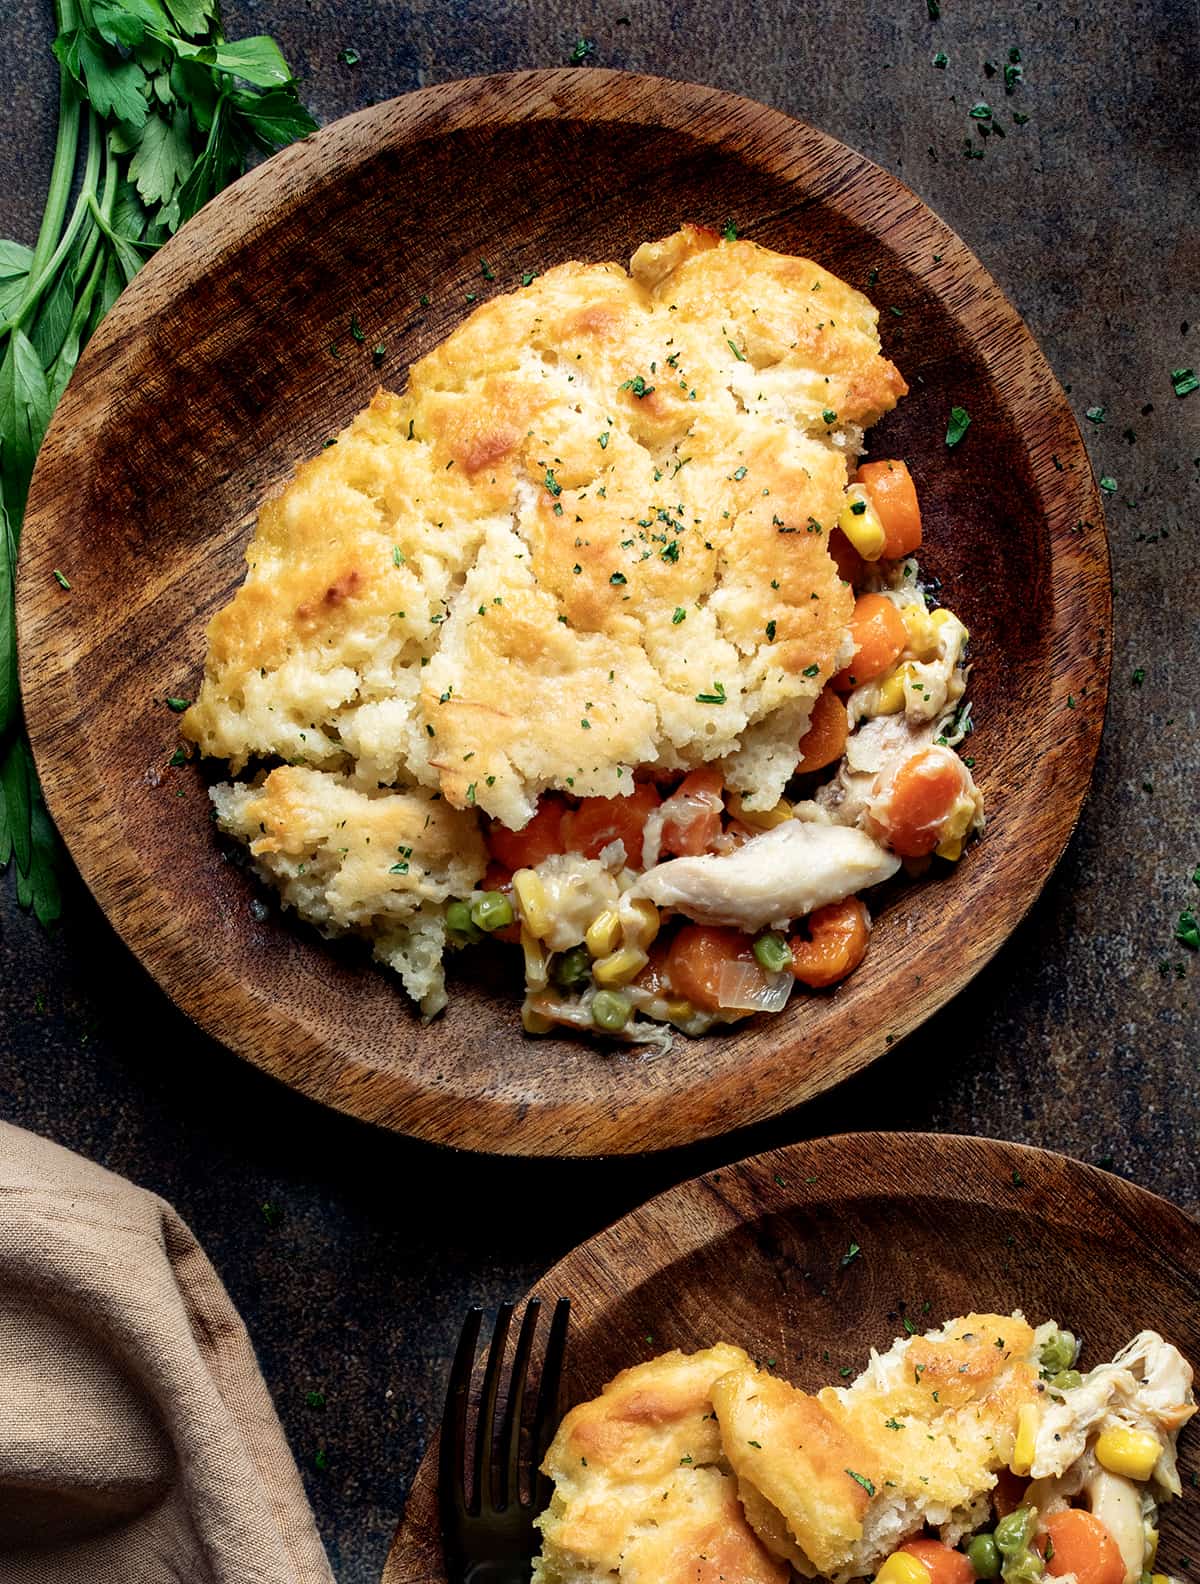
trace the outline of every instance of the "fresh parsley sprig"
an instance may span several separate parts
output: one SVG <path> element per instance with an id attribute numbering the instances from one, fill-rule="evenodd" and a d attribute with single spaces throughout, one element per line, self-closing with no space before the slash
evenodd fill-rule
<path id="1" fill-rule="evenodd" d="M 47 923 L 60 913 L 55 834 L 43 804 L 21 718 L 17 684 L 13 592 L 18 540 L 34 463 L 53 412 L 89 336 L 149 255 L 249 163 L 316 129 L 277 44 L 265 35 L 232 42 L 223 38 L 216 0 L 55 0 L 61 102 L 54 159 L 39 235 L 33 248 L 0 240 L 0 868 L 15 860 L 19 900 Z M 70 581 L 59 575 L 66 598 Z"/>

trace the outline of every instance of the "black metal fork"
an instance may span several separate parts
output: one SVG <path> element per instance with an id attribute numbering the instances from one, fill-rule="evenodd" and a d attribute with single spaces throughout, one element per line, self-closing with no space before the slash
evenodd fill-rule
<path id="1" fill-rule="evenodd" d="M 486 1365 L 472 1457 L 468 1457 L 467 1430 L 469 1395 L 483 1310 L 473 1307 L 464 1324 L 452 1368 L 441 1429 L 439 1473 L 439 1502 L 444 1554 L 449 1584 L 529 1584 L 532 1560 L 539 1545 L 533 1519 L 548 1503 L 551 1484 L 539 1471 L 559 1418 L 561 1381 L 569 1316 L 569 1299 L 557 1300 L 542 1365 L 535 1416 L 522 1458 L 522 1422 L 526 1383 L 540 1308 L 537 1298 L 528 1302 L 516 1345 L 501 1432 L 495 1437 L 496 1403 L 514 1305 L 506 1302 L 499 1310 Z"/>

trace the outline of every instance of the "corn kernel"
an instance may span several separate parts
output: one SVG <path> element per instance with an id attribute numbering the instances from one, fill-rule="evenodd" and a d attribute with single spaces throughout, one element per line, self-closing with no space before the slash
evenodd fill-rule
<path id="1" fill-rule="evenodd" d="M 1020 1408 L 1014 1448 L 1010 1466 L 1013 1473 L 1019 1476 L 1029 1476 L 1034 1459 L 1039 1421 L 1039 1413 L 1036 1405 L 1026 1403 Z"/>
<path id="2" fill-rule="evenodd" d="M 941 838 L 935 850 L 938 856 L 956 862 L 961 855 L 967 834 L 975 815 L 975 803 L 970 797 L 962 796 L 943 823 Z"/>
<path id="3" fill-rule="evenodd" d="M 602 957 L 593 964 L 593 976 L 597 984 L 603 987 L 621 986 L 630 983 L 648 963 L 647 953 L 635 947 L 623 946 L 609 955 Z"/>
<path id="4" fill-rule="evenodd" d="M 918 658 L 924 660 L 929 658 L 936 652 L 938 639 L 937 632 L 931 617 L 920 604 L 909 604 L 901 607 L 900 612 L 908 635 L 909 647 Z"/>
<path id="5" fill-rule="evenodd" d="M 694 1013 L 694 1009 L 691 1003 L 682 999 L 673 999 L 667 1001 L 665 1005 L 668 1018 L 672 1023 L 681 1023 L 690 1019 Z"/>
<path id="6" fill-rule="evenodd" d="M 553 923 L 543 882 L 533 869 L 519 869 L 514 873 L 512 883 L 524 925 L 534 937 L 541 939 L 549 934 Z"/>
<path id="7" fill-rule="evenodd" d="M 1162 1452 L 1162 1445 L 1153 1434 L 1121 1425 L 1104 1430 L 1098 1438 L 1094 1448 L 1097 1461 L 1110 1472 L 1138 1481 L 1144 1481 L 1149 1479 Z"/>
<path id="8" fill-rule="evenodd" d="M 939 607 L 929 614 L 929 619 L 935 628 L 939 629 L 948 623 L 960 621 L 953 612 L 944 607 Z M 962 641 L 965 643 L 969 637 L 969 631 L 963 626 Z"/>
<path id="9" fill-rule="evenodd" d="M 615 909 L 605 908 L 590 924 L 585 935 L 585 943 L 590 954 L 595 958 L 606 957 L 615 951 L 621 939 L 621 924 L 619 916 Z"/>
<path id="10" fill-rule="evenodd" d="M 876 1584 L 931 1584 L 932 1575 L 927 1567 L 918 1557 L 906 1552 L 894 1552 L 884 1563 L 876 1575 Z"/>
<path id="11" fill-rule="evenodd" d="M 528 989 L 537 990 L 545 989 L 548 983 L 549 971 L 549 959 L 540 941 L 532 934 L 528 928 L 523 926 L 520 932 L 520 941 L 524 956 L 525 981 Z"/>
<path id="12" fill-rule="evenodd" d="M 751 811 L 745 809 L 740 796 L 735 793 L 730 793 L 727 801 L 730 814 L 744 824 L 754 829 L 769 830 L 790 820 L 793 816 L 792 805 L 785 799 L 781 799 L 772 809 Z"/>
<path id="13" fill-rule="evenodd" d="M 653 942 L 659 932 L 661 920 L 658 909 L 653 902 L 645 898 L 623 898 L 620 904 L 622 939 L 623 944 L 644 950 Z"/>
<path id="14" fill-rule="evenodd" d="M 521 1015 L 522 1025 L 526 1033 L 533 1035 L 541 1035 L 550 1032 L 554 1026 L 553 1021 L 538 1012 L 527 1004 L 522 1006 Z"/>
<path id="15" fill-rule="evenodd" d="M 906 706 L 906 682 L 914 675 L 911 665 L 907 663 L 899 667 L 877 684 L 877 694 L 873 713 L 879 715 L 889 715 L 901 712 Z"/>
<path id="16" fill-rule="evenodd" d="M 1151 1584 L 1172 1584 L 1168 1576 L 1160 1573 L 1151 1574 Z"/>
<path id="17" fill-rule="evenodd" d="M 882 525 L 862 486 L 853 485 L 848 489 L 846 503 L 839 514 L 838 525 L 863 560 L 872 561 L 879 559 L 885 547 L 886 535 Z"/>

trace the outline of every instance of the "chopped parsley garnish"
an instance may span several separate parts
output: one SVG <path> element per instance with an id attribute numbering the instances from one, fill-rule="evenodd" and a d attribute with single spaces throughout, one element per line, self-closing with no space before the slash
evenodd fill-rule
<path id="1" fill-rule="evenodd" d="M 819 664 L 814 663 L 804 669 L 802 674 L 807 677 L 812 677 L 818 675 L 820 669 Z"/>
<path id="2" fill-rule="evenodd" d="M 1101 405 L 1089 407 L 1086 411 L 1085 416 L 1093 423 L 1099 425 L 1106 421 L 1107 413 L 1107 409 Z"/>
<path id="3" fill-rule="evenodd" d="M 768 641 L 774 641 L 776 636 L 776 620 L 771 620 L 766 624 L 765 631 Z"/>
<path id="4" fill-rule="evenodd" d="M 545 476 L 544 485 L 545 489 L 554 497 L 560 496 L 562 492 L 561 486 L 557 480 L 552 469 L 548 469 Z"/>
<path id="5" fill-rule="evenodd" d="M 736 469 L 732 475 L 733 480 L 740 481 L 747 475 L 747 468 L 743 465 Z"/>
<path id="6" fill-rule="evenodd" d="M 850 502 L 850 510 L 853 515 L 861 515 L 865 513 L 866 509 L 866 502 L 860 499 Z"/>
<path id="7" fill-rule="evenodd" d="M 945 69 L 948 64 L 948 55 L 943 51 L 938 51 L 933 58 L 932 63 L 934 67 L 941 69 Z"/>
<path id="8" fill-rule="evenodd" d="M 594 53 L 596 47 L 594 41 L 580 36 L 576 41 L 569 57 L 569 63 L 573 65 L 582 64 L 588 57 Z"/>
<path id="9" fill-rule="evenodd" d="M 349 327 L 350 333 L 355 342 L 362 345 L 366 340 L 365 333 L 362 329 L 356 314 L 351 314 L 349 321 Z"/>
<path id="10" fill-rule="evenodd" d="M 866 1491 L 870 1497 L 875 1497 L 876 1489 L 872 1481 L 867 1477 L 851 1469 L 846 1468 L 845 1472 Z M 931 9 L 936 0 L 930 0 Z"/>
<path id="11" fill-rule="evenodd" d="M 190 706 L 190 701 L 184 698 L 168 696 L 165 701 L 169 709 L 176 713 L 184 713 Z"/>
<path id="12" fill-rule="evenodd" d="M 723 684 L 719 681 L 713 683 L 713 691 L 709 693 L 700 693 L 695 696 L 696 702 L 708 704 L 723 705 L 726 701 L 726 694 Z"/>
<path id="13" fill-rule="evenodd" d="M 339 51 L 338 60 L 343 64 L 349 66 L 354 66 L 359 64 L 361 57 L 359 51 L 352 47 L 346 47 Z"/>
<path id="14" fill-rule="evenodd" d="M 1200 379 L 1192 368 L 1179 368 L 1171 371 L 1171 380 L 1176 397 L 1181 398 L 1200 388 Z"/>
<path id="15" fill-rule="evenodd" d="M 615 585 L 623 585 L 627 583 L 627 578 L 623 573 L 616 571 L 610 575 L 610 584 Z"/>
<path id="16" fill-rule="evenodd" d="M 673 613 L 672 624 L 677 625 L 683 622 L 686 618 L 686 610 L 682 607 L 677 607 Z"/>
<path id="17" fill-rule="evenodd" d="M 1103 475 L 1099 481 L 1099 487 L 1105 493 L 1111 495 L 1115 493 L 1118 487 L 1117 481 L 1109 475 Z"/>
<path id="18" fill-rule="evenodd" d="M 522 273 L 520 282 L 523 287 L 528 287 L 537 276 L 536 272 L 527 271 Z"/>
<path id="19" fill-rule="evenodd" d="M 828 425 L 832 425 L 838 421 L 838 416 L 836 412 L 827 409 L 822 412 L 823 421 Z"/>
<path id="20" fill-rule="evenodd" d="M 482 278 L 488 281 L 492 281 L 496 278 L 494 272 L 488 264 L 486 260 L 481 258 L 480 262 L 481 274 Z"/>
<path id="21" fill-rule="evenodd" d="M 958 406 L 952 406 L 946 433 L 945 442 L 948 448 L 957 445 L 963 438 L 971 422 L 970 416 L 966 409 Z"/>
<path id="22" fill-rule="evenodd" d="M 884 1421 L 885 1428 L 895 1431 L 899 1431 L 904 1429 L 904 1424 L 893 1417 L 890 1417 Z"/>
<path id="23" fill-rule="evenodd" d="M 1180 914 L 1174 937 L 1183 945 L 1194 951 L 1200 950 L 1200 925 L 1193 910 L 1187 909 Z"/>
<path id="24" fill-rule="evenodd" d="M 403 860 L 391 866 L 389 872 L 393 874 L 405 874 L 409 873 L 409 863 Z"/>
<path id="25" fill-rule="evenodd" d="M 1131 685 L 1135 687 L 1139 687 L 1143 684 L 1145 677 L 1145 669 L 1140 667 L 1133 671 L 1131 678 Z"/>
<path id="26" fill-rule="evenodd" d="M 738 361 L 747 361 L 746 354 L 734 343 L 732 339 L 727 338 L 727 344 L 736 357 Z"/>
<path id="27" fill-rule="evenodd" d="M 639 374 L 621 384 L 620 390 L 630 390 L 634 396 L 640 400 L 653 393 L 655 387 L 646 384 L 643 376 Z"/>
<path id="28" fill-rule="evenodd" d="M 609 441 L 609 432 L 607 431 L 598 436 L 597 442 L 601 449 L 606 449 Z"/>
<path id="29" fill-rule="evenodd" d="M 71 583 L 65 575 L 60 569 L 56 568 L 53 571 L 53 575 L 58 584 L 65 590 L 71 590 Z"/>
<path id="30" fill-rule="evenodd" d="M 851 1242 L 847 1251 L 841 1258 L 840 1264 L 843 1269 L 851 1264 L 853 1260 L 861 1254 L 861 1247 L 855 1242 Z"/>
<path id="31" fill-rule="evenodd" d="M 988 122 L 992 120 L 993 113 L 989 105 L 985 102 L 980 101 L 971 107 L 968 113 L 971 118 L 983 122 Z"/>
<path id="32" fill-rule="evenodd" d="M 721 233 L 723 240 L 730 241 L 738 240 L 738 233 L 736 225 L 732 218 L 726 219 L 726 221 Z"/>

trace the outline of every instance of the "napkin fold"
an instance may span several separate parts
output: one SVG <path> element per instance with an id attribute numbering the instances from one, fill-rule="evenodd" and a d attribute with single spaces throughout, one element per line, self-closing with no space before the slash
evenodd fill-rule
<path id="1" fill-rule="evenodd" d="M 218 1277 L 186 1225 L 164 1200 L 47 1141 L 0 1122 L 0 1584 L 332 1584 L 332 1576 L 290 1451 L 256 1362 L 249 1337 Z"/>

